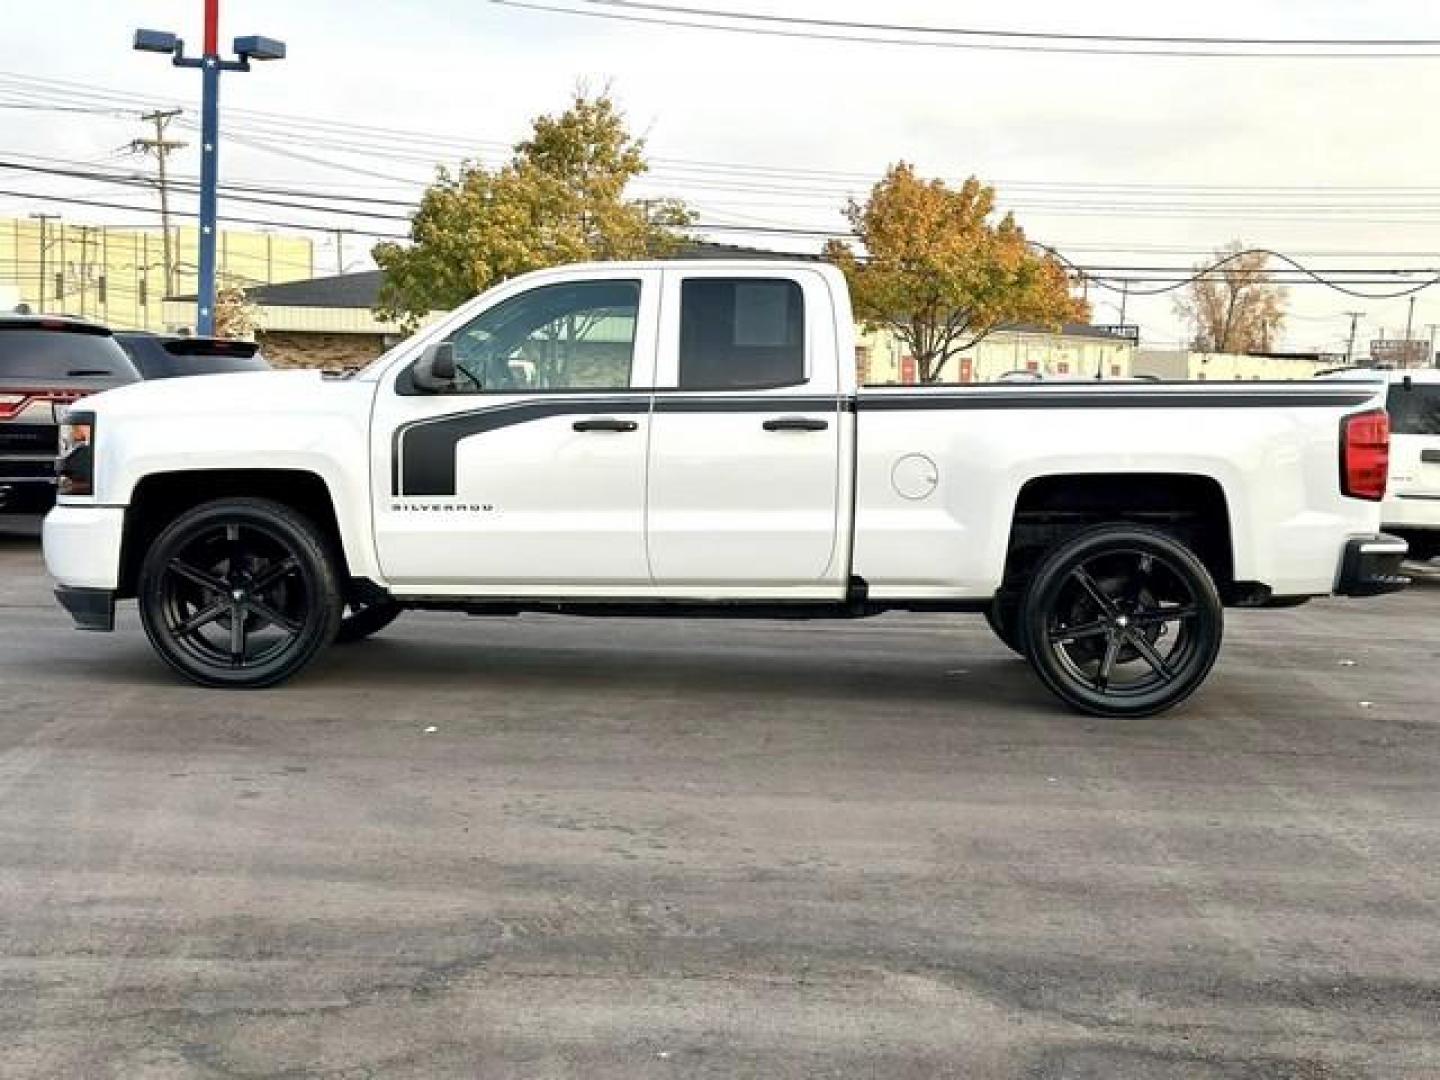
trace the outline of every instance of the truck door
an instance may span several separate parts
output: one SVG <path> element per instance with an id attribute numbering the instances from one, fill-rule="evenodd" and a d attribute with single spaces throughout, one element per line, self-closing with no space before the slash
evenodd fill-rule
<path id="1" fill-rule="evenodd" d="M 848 469 L 841 473 L 842 447 L 849 449 L 849 413 L 843 410 L 832 301 L 824 277 L 811 271 L 768 272 L 763 266 L 750 271 L 677 269 L 665 271 L 648 476 L 647 547 L 653 580 L 660 588 L 693 587 L 722 592 L 726 585 L 828 598 L 843 595 L 847 577 L 848 543 L 842 542 L 841 487 L 848 493 Z"/>
<path id="2" fill-rule="evenodd" d="M 650 583 L 644 540 L 645 470 L 661 274 L 621 267 L 588 273 L 585 279 L 533 284 L 501 297 L 443 337 L 454 345 L 457 376 L 452 390 L 438 394 L 416 387 L 409 362 L 383 381 L 376 399 L 372 456 L 376 543 L 386 580 L 403 592 L 462 595 L 539 594 Z"/>

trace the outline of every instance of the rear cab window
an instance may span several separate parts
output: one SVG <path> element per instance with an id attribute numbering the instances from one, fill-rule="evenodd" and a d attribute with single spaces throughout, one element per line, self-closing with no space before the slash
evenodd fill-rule
<path id="1" fill-rule="evenodd" d="M 152 379 L 194 375 L 260 371 L 269 369 L 269 365 L 259 353 L 256 342 L 187 338 L 170 339 L 138 335 L 121 335 L 116 338 L 145 379 Z"/>
<path id="2" fill-rule="evenodd" d="M 1392 384 L 1387 397 L 1387 410 L 1390 416 L 1391 432 L 1395 435 L 1440 436 L 1440 383 L 1424 384 L 1412 382 Z"/>
<path id="3" fill-rule="evenodd" d="M 678 390 L 756 390 L 798 386 L 805 384 L 805 302 L 800 284 L 790 279 L 696 277 L 684 280 L 681 286 Z"/>
<path id="4" fill-rule="evenodd" d="M 31 326 L 0 326 L 0 379 L 14 381 L 35 381 L 61 384 L 74 379 L 111 379 L 134 381 L 138 373 L 119 345 L 110 335 L 81 330 L 31 328 Z"/>

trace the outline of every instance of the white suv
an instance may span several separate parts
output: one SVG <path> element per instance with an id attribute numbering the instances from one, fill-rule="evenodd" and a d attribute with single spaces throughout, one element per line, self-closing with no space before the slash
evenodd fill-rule
<path id="1" fill-rule="evenodd" d="M 1325 374 L 1324 378 L 1380 380 L 1388 383 L 1387 406 L 1391 427 L 1390 460 L 1387 494 L 1382 505 L 1383 529 L 1408 541 L 1412 557 L 1423 561 L 1440 557 L 1440 369 L 1385 370 L 1381 369 L 1349 369 Z"/>

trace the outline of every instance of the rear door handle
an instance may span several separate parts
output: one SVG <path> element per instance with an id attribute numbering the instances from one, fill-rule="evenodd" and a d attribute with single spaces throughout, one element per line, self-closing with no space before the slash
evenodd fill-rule
<path id="1" fill-rule="evenodd" d="M 819 431 L 826 430 L 829 425 L 827 420 L 802 417 L 781 417 L 763 421 L 762 427 L 767 431 Z"/>
<path id="2" fill-rule="evenodd" d="M 583 420 L 577 420 L 572 425 L 573 430 L 580 432 L 606 431 L 611 432 L 633 432 L 638 430 L 638 422 L 631 420 L 624 420 L 613 418 L 592 418 Z"/>

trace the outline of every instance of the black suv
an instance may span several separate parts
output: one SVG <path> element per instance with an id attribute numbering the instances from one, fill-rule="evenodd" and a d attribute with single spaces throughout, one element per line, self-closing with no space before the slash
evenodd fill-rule
<path id="1" fill-rule="evenodd" d="M 53 504 L 56 490 L 55 461 L 58 450 L 58 419 L 66 407 L 84 396 L 138 380 L 139 374 L 107 328 L 68 317 L 0 315 L 0 513 L 43 513 Z"/>
<path id="2" fill-rule="evenodd" d="M 256 342 L 219 338 L 164 335 L 142 332 L 121 332 L 116 334 L 116 340 L 130 357 L 144 379 L 149 380 L 194 375 L 266 370 L 270 367 L 259 353 Z"/>

